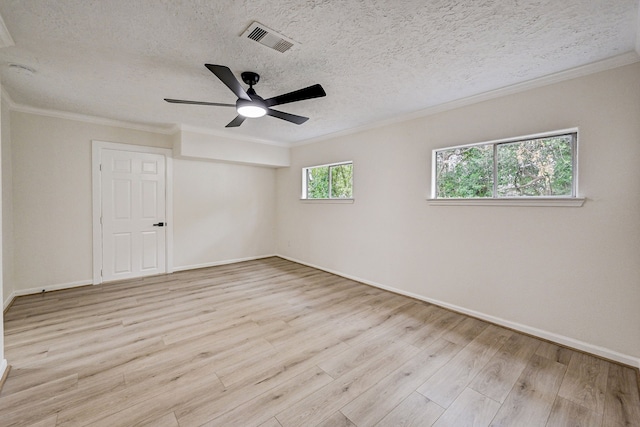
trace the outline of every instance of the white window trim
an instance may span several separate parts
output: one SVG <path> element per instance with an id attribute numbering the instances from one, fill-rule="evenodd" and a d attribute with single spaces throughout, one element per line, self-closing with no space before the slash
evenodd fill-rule
<path id="1" fill-rule="evenodd" d="M 555 198 L 551 197 L 547 198 L 539 197 L 525 197 L 521 198 L 455 198 L 427 199 L 428 203 L 435 206 L 499 206 L 534 207 L 582 207 L 587 198 L 573 197 L 559 197 Z"/>
<path id="2" fill-rule="evenodd" d="M 340 204 L 353 204 L 356 200 L 352 198 L 346 198 L 324 199 L 309 199 L 301 198 L 300 201 L 304 203 L 308 203 L 313 204 L 317 203 Z"/>
<path id="3" fill-rule="evenodd" d="M 300 198 L 300 201 L 306 203 L 319 203 L 342 204 L 350 204 L 354 203 L 355 197 L 347 198 L 309 198 L 305 197 L 307 194 L 307 175 L 306 170 L 314 168 L 319 168 L 337 166 L 349 164 L 353 165 L 354 161 L 351 160 L 345 161 L 309 166 L 302 167 L 302 190 Z M 329 174 L 329 186 L 331 186 L 331 174 Z M 352 183 L 352 194 L 354 194 L 353 187 L 353 180 Z"/>
<path id="4" fill-rule="evenodd" d="M 441 148 L 432 150 L 431 191 L 431 195 L 427 200 L 430 205 L 439 206 L 506 206 L 557 207 L 581 207 L 587 199 L 579 195 L 578 164 L 578 150 L 579 128 L 564 129 L 534 134 L 475 143 Z M 503 143 L 516 142 L 525 140 L 542 138 L 570 133 L 575 133 L 576 137 L 574 142 L 573 169 L 573 183 L 572 196 L 543 197 L 529 196 L 531 197 L 506 198 L 495 197 L 489 198 L 436 198 L 436 152 L 448 149 L 463 148 L 493 144 L 495 148 L 498 144 Z"/>

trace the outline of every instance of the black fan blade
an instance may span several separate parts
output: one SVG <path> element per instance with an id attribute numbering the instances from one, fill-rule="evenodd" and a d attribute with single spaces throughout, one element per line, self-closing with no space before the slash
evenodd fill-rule
<path id="1" fill-rule="evenodd" d="M 186 104 L 201 105 L 217 106 L 232 107 L 236 107 L 236 105 L 235 104 L 215 103 L 207 102 L 191 101 L 185 100 L 169 99 L 165 98 L 164 100 L 167 102 L 172 103 Z"/>
<path id="2" fill-rule="evenodd" d="M 278 118 L 295 124 L 300 125 L 309 120 L 309 118 L 275 110 L 268 108 L 266 114 L 270 116 Z"/>
<path id="3" fill-rule="evenodd" d="M 239 115 L 228 124 L 224 127 L 237 127 L 241 125 L 243 123 L 246 118 L 246 117 Z"/>
<path id="4" fill-rule="evenodd" d="M 239 98 L 251 101 L 251 99 L 229 68 L 225 66 L 209 64 L 204 65 L 213 73 Z"/>
<path id="5" fill-rule="evenodd" d="M 324 90 L 320 84 L 316 84 L 302 89 L 278 96 L 267 99 L 265 102 L 268 107 L 314 98 L 326 96 L 326 94 Z"/>

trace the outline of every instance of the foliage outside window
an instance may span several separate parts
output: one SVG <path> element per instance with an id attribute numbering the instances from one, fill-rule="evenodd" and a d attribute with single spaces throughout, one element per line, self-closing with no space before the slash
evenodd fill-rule
<path id="1" fill-rule="evenodd" d="M 303 199 L 349 199 L 353 198 L 353 162 L 345 162 L 341 163 L 303 168 Z"/>
<path id="2" fill-rule="evenodd" d="M 447 148 L 434 151 L 435 198 L 441 199 L 452 198 L 497 198 L 576 197 L 576 148 L 577 132 L 569 132 L 537 137 L 520 138 L 515 140 Z"/>

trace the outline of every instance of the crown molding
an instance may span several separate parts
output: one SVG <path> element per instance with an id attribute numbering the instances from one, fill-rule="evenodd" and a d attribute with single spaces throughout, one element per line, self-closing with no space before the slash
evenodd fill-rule
<path id="1" fill-rule="evenodd" d="M 640 53 L 634 51 L 603 60 L 516 84 L 430 107 L 411 113 L 370 124 L 332 133 L 292 144 L 292 146 L 300 146 L 337 138 L 387 126 L 433 115 L 493 99 L 518 93 L 585 76 L 635 63 L 640 61 Z"/>
<path id="2" fill-rule="evenodd" d="M 0 16 L 0 48 L 10 47 L 15 45 L 15 43 L 9 32 L 1 15 Z"/>
<path id="3" fill-rule="evenodd" d="M 12 99 L 3 86 L 2 88 L 2 99 L 6 101 L 10 110 L 18 112 L 50 117 L 77 121 L 99 125 L 116 127 L 140 131 L 169 135 L 174 134 L 177 130 L 176 125 L 164 126 L 154 126 L 131 122 L 110 119 L 56 110 L 45 109 L 33 107 L 17 103 Z"/>

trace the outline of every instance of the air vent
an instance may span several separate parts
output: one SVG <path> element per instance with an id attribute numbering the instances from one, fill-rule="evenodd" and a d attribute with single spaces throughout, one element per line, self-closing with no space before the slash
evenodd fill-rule
<path id="1" fill-rule="evenodd" d="M 280 52 L 285 52 L 298 43 L 280 34 L 257 22 L 253 22 L 242 35 L 241 37 L 250 39 Z"/>

